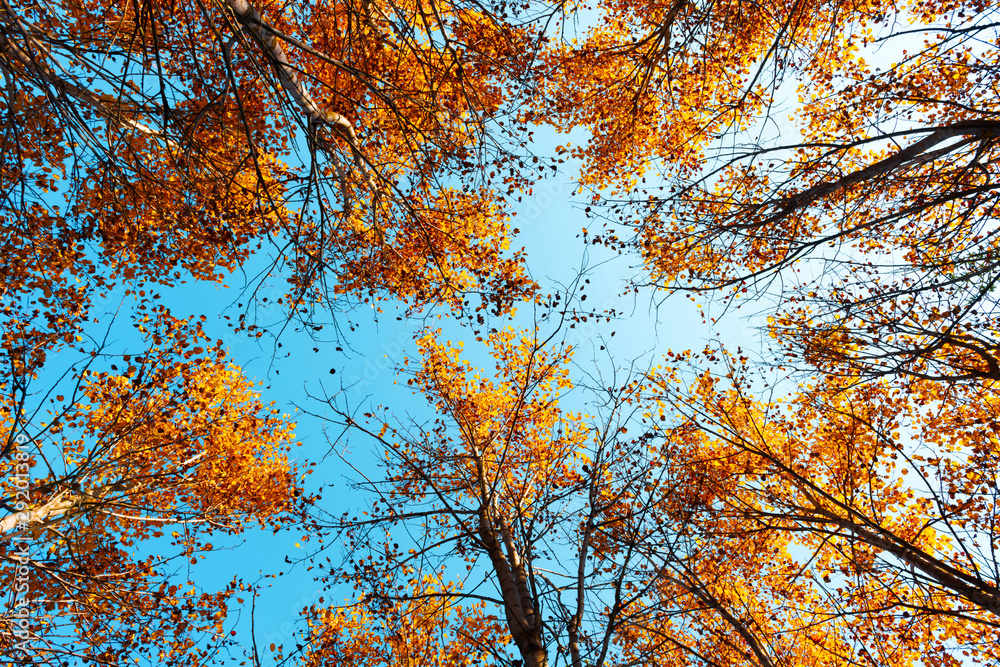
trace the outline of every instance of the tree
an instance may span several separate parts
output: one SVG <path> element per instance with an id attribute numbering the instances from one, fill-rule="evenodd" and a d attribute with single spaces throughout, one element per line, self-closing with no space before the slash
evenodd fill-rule
<path id="1" fill-rule="evenodd" d="M 139 656 L 164 664 L 197 664 L 220 646 L 228 606 L 243 587 L 236 579 L 223 591 L 204 591 L 198 583 L 180 578 L 176 570 L 213 548 L 208 539 L 237 535 L 253 524 L 277 529 L 301 518 L 305 504 L 296 467 L 287 460 L 293 431 L 288 416 L 262 404 L 252 383 L 226 361 L 224 349 L 206 338 L 199 322 L 178 321 L 163 310 L 146 317 L 147 350 L 140 355 L 122 357 L 125 368 L 96 371 L 93 361 L 75 370 L 70 393 L 49 399 L 47 424 L 40 409 L 33 415 L 8 409 L 3 412 L 3 437 L 13 452 L 1 461 L 5 515 L 0 516 L 0 577 L 18 587 L 0 620 L 0 639 L 6 654 L 37 663 L 58 664 L 71 658 L 107 664 L 134 663 Z"/>
<path id="2" fill-rule="evenodd" d="M 999 377 L 995 317 L 998 106 L 994 94 L 999 68 L 995 9 L 979 1 L 947 3 L 923 0 L 907 4 L 679 2 L 601 3 L 602 18 L 578 45 L 567 44 L 553 50 L 553 111 L 591 127 L 596 140 L 579 151 L 586 160 L 584 180 L 607 205 L 593 212 L 615 224 L 591 240 L 631 248 L 643 256 L 651 281 L 662 287 L 721 295 L 728 301 L 768 291 L 780 304 L 772 331 L 795 357 L 828 372 L 873 376 L 905 374 L 951 381 Z M 635 233 L 621 238 L 614 228 L 624 224 Z"/>
<path id="3" fill-rule="evenodd" d="M 338 1 L 304 8 L 233 1 L 187 4 L 4 4 L 0 9 L 0 62 L 5 80 L 0 209 L 6 250 L 3 277 L 8 299 L 38 300 L 40 331 L 53 344 L 73 331 L 92 303 L 116 284 L 174 284 L 187 278 L 218 280 L 241 265 L 264 244 L 274 244 L 273 267 L 291 282 L 286 304 L 290 316 L 350 296 L 365 298 L 392 296 L 417 306 L 441 302 L 460 308 L 469 292 L 479 293 L 487 304 L 501 309 L 531 288 L 518 253 L 507 253 L 508 216 L 504 199 L 532 181 L 531 171 L 515 153 L 527 144 L 505 138 L 519 123 L 516 112 L 519 97 L 530 92 L 531 24 L 505 20 L 475 3 L 406 2 L 381 6 Z M 487 170 L 508 172 L 501 185 L 485 178 Z"/>
<path id="4" fill-rule="evenodd" d="M 936 664 L 951 664 L 959 650 L 977 660 L 995 660 L 1000 596 L 997 573 L 996 488 L 998 473 L 994 430 L 983 426 L 996 423 L 994 392 L 971 386 L 949 386 L 934 380 L 912 380 L 904 389 L 886 382 L 852 385 L 828 376 L 803 387 L 786 403 L 760 401 L 753 396 L 744 360 L 717 352 L 726 361 L 726 379 L 705 371 L 686 389 L 675 372 L 656 376 L 655 397 L 663 403 L 663 415 L 678 414 L 659 437 L 675 440 L 674 429 L 690 434 L 675 461 L 690 470 L 692 485 L 704 495 L 690 519 L 704 531 L 730 539 L 746 535 L 769 541 L 789 541 L 810 556 L 796 574 L 814 578 L 814 587 L 828 599 L 832 621 L 850 629 L 871 655 L 881 654 L 887 664 L 900 658 L 886 653 L 884 639 L 895 637 L 913 658 Z"/>
<path id="5" fill-rule="evenodd" d="M 409 591 L 426 575 L 420 567 L 425 561 L 454 553 L 473 571 L 481 554 L 488 561 L 498 597 L 490 600 L 502 608 L 506 626 L 527 666 L 546 665 L 546 647 L 533 562 L 543 548 L 544 526 L 552 505 L 561 505 L 580 481 L 582 431 L 563 417 L 556 399 L 568 382 L 564 364 L 570 351 L 559 348 L 548 354 L 536 341 L 507 330 L 490 335 L 489 340 L 502 374 L 496 383 L 472 373 L 471 366 L 459 358 L 460 349 L 438 343 L 430 332 L 418 341 L 424 358 L 411 383 L 424 390 L 437 407 L 454 419 L 455 436 L 441 420 L 430 429 L 412 434 L 385 426 L 369 433 L 386 448 L 391 466 L 371 513 L 372 522 L 339 522 L 349 546 L 362 550 L 376 546 L 373 530 L 412 520 L 426 527 L 411 549 L 403 550 L 397 542 L 385 542 L 385 553 L 375 553 L 368 562 L 363 555 L 350 576 L 365 582 L 365 595 L 394 602 L 409 599 Z M 386 582 L 387 571 L 412 579 Z M 351 427 L 369 430 L 351 420 Z"/>
<path id="6" fill-rule="evenodd" d="M 507 329 L 490 334 L 488 342 L 498 369 L 493 380 L 461 358 L 461 349 L 439 342 L 432 331 L 419 338 L 422 359 L 409 382 L 425 394 L 442 416 L 426 427 L 392 425 L 370 412 L 363 423 L 344 414 L 346 429 L 373 438 L 385 456 L 385 478 L 360 485 L 376 498 L 362 519 L 345 515 L 328 527 L 341 533 L 351 556 L 343 568 L 329 568 L 328 582 L 351 582 L 359 592 L 358 607 L 388 610 L 415 605 L 441 607 L 432 627 L 458 618 L 447 611 L 458 605 L 486 603 L 501 619 L 477 628 L 467 640 L 490 651 L 494 660 L 506 660 L 505 642 L 486 641 L 498 632 L 509 637 L 525 666 L 549 665 L 551 651 L 577 666 L 586 659 L 601 665 L 612 645 L 613 627 L 628 605 L 609 610 L 593 591 L 622 595 L 633 583 L 626 574 L 636 566 L 626 554 L 622 567 L 597 568 L 596 545 L 615 511 L 624 512 L 630 502 L 619 474 L 642 475 L 614 467 L 616 431 L 592 434 L 580 415 L 566 414 L 559 407 L 560 396 L 568 387 L 569 348 L 535 333 Z M 324 632 L 338 632 L 336 640 L 324 639 L 311 655 L 314 662 L 326 662 L 322 647 L 345 642 L 362 630 L 348 626 L 333 628 L 326 624 Z M 343 618 L 343 611 L 313 611 L 318 618 Z M 596 618 L 608 622 L 607 631 L 594 633 Z M 447 580 L 430 591 L 423 582 Z"/>

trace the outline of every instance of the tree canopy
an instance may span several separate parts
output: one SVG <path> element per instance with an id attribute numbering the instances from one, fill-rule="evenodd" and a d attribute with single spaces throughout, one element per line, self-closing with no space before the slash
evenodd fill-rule
<path id="1" fill-rule="evenodd" d="M 0 263 L 0 573 L 9 590 L 0 614 L 0 648 L 25 664 L 305 665 L 511 667 L 967 665 L 1000 662 L 1000 458 L 1000 344 L 996 306 L 1000 276 L 1000 10 L 981 0 L 864 2 L 388 0 L 129 2 L 0 0 L 0 223 L 5 247 Z M 533 268 L 517 216 L 555 181 L 566 182 L 584 228 L 540 251 L 575 273 L 565 285 Z M 304 598 L 298 625 L 280 641 L 258 644 L 262 581 L 284 582 L 301 565 L 322 595 Z M 405 339 L 382 375 L 419 398 L 403 404 L 390 389 L 337 375 L 333 363 L 358 352 L 367 365 L 391 312 Z M 270 343 L 267 382 L 291 370 L 286 342 L 321 355 L 292 371 L 310 384 L 301 398 L 276 395 L 235 340 Z M 215 556 L 269 535 L 293 541 L 281 572 L 255 573 Z M 674 306 L 678 294 L 698 304 L 714 337 L 694 350 L 673 349 Z M 646 296 L 667 318 L 651 351 L 613 342 Z M 752 338 L 720 335 L 748 311 L 760 325 Z M 333 497 L 307 475 L 350 477 Z M 591 284 L 593 257 L 615 284 Z"/>

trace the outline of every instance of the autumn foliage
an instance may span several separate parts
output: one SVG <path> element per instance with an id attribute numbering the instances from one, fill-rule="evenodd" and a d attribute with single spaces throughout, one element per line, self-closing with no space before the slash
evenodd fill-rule
<path id="1" fill-rule="evenodd" d="M 231 659 L 319 665 L 812 667 L 992 664 L 1000 660 L 998 531 L 1000 342 L 997 332 L 1000 39 L 997 8 L 980 0 L 833 1 L 647 0 L 544 3 L 458 0 L 256 2 L 247 0 L 0 2 L 0 394 L 0 576 L 29 585 L 38 606 L 27 645 L 14 592 L 0 614 L 0 650 L 35 663 L 202 665 Z M 381 397 L 358 407 L 348 386 L 323 386 L 327 438 L 373 447 L 374 462 L 342 454 L 353 477 L 350 512 L 333 512 L 305 489 L 304 470 L 346 450 L 291 456 L 297 420 L 271 404 L 211 330 L 215 312 L 181 316 L 162 303 L 182 283 L 230 286 L 242 274 L 247 292 L 276 285 L 281 335 L 341 326 L 354 305 L 396 309 L 415 347 L 395 378 L 420 396 L 429 416 L 408 418 Z M 753 298 L 763 341 L 752 354 L 734 345 L 588 362 L 566 341 L 576 326 L 610 321 L 618 308 L 587 310 L 583 294 L 546 296 L 517 241 L 516 210 L 552 174 L 575 177 L 574 201 L 589 219 L 580 239 L 632 261 L 625 294 L 650 289 L 655 303 L 678 291 L 730 317 Z M 236 575 L 224 586 L 205 586 L 189 568 L 253 531 L 276 533 L 289 527 L 318 546 L 294 560 L 315 575 L 324 598 L 305 605 L 297 641 L 265 648 L 230 627 L 256 590 Z M 553 156 L 540 155 L 533 137 L 571 132 Z M 252 339 L 264 335 L 249 306 L 232 326 Z"/>
<path id="2" fill-rule="evenodd" d="M 594 213 L 625 224 L 631 236 L 609 230 L 594 241 L 633 248 L 643 258 L 653 282 L 668 288 L 713 293 L 730 300 L 761 293 L 779 301 L 773 330 L 794 357 L 829 372 L 877 376 L 901 373 L 944 379 L 998 377 L 992 317 L 996 269 L 996 95 L 998 67 L 993 9 L 979 2 L 836 3 L 806 2 L 761 5 L 737 2 L 699 4 L 681 2 L 609 8 L 608 19 L 590 31 L 580 49 L 565 47 L 569 75 L 556 91 L 557 109 L 571 108 L 575 120 L 592 127 L 597 140 L 581 154 L 589 164 L 584 180 L 613 198 Z"/>
<path id="3" fill-rule="evenodd" d="M 675 377 L 655 376 L 655 398 L 666 412 L 675 410 L 681 421 L 660 429 L 667 439 L 681 438 L 678 460 L 704 498 L 694 513 L 699 530 L 726 541 L 750 537 L 784 553 L 785 567 L 776 591 L 765 597 L 788 606 L 788 594 L 810 596 L 810 621 L 802 627 L 818 626 L 852 652 L 881 664 L 904 660 L 949 664 L 956 646 L 981 661 L 995 660 L 995 617 L 1000 610 L 993 549 L 996 506 L 994 429 L 981 426 L 995 423 L 990 392 L 951 387 L 945 397 L 940 384 L 921 379 L 901 388 L 882 382 L 852 387 L 834 379 L 804 386 L 787 402 L 766 404 L 747 391 L 751 383 L 734 358 L 729 381 L 705 374 L 683 390 Z M 765 639 L 776 630 L 756 622 L 753 631 Z M 877 631 L 886 641 L 867 643 L 857 639 Z"/>
<path id="4" fill-rule="evenodd" d="M 211 550 L 210 537 L 238 534 L 253 525 L 281 526 L 301 512 L 299 484 L 287 455 L 294 435 L 287 417 L 262 404 L 253 385 L 225 360 L 225 352 L 206 339 L 198 324 L 179 321 L 162 312 L 148 326 L 148 350 L 107 372 L 81 371 L 69 396 L 55 396 L 40 433 L 7 410 L 3 420 L 3 442 L 12 443 L 15 435 L 27 435 L 35 444 L 4 460 L 4 492 L 10 512 L 0 519 L 5 551 L 3 578 L 14 580 L 14 571 L 28 563 L 31 598 L 43 600 L 44 617 L 33 616 L 31 653 L 41 660 L 56 662 L 71 656 L 113 664 L 140 656 L 179 664 L 196 664 L 207 647 L 199 646 L 202 632 L 222 634 L 231 596 L 238 590 L 236 582 L 224 591 L 203 591 L 193 582 L 177 581 L 171 572 L 179 562 L 197 562 L 200 553 Z M 21 636 L 13 632 L 17 620 L 8 612 L 0 638 L 9 653 L 25 655 Z M 136 547 L 146 542 L 157 543 L 156 552 L 136 559 Z M 22 467 L 34 475 L 15 474 Z"/>

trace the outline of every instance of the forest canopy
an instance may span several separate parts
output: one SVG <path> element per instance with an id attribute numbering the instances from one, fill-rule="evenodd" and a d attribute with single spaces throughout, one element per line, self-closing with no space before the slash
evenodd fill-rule
<path id="1" fill-rule="evenodd" d="M 0 555 L 0 651 L 23 664 L 76 664 L 625 667 L 957 666 L 1000 662 L 1000 311 L 1000 9 L 984 1 L 853 2 L 709 0 L 568 2 L 315 0 L 309 3 L 0 0 L 0 230 Z M 295 621 L 279 618 L 277 599 L 294 600 Z M 531 218 L 525 211 L 556 197 L 560 206 Z M 649 349 L 630 343 L 647 327 L 656 341 Z M 692 348 L 682 333 L 705 332 Z"/>

